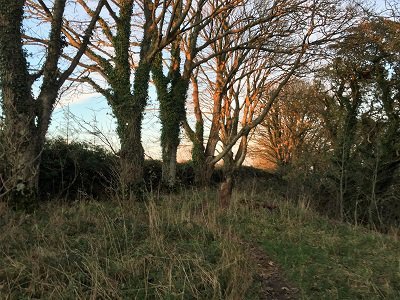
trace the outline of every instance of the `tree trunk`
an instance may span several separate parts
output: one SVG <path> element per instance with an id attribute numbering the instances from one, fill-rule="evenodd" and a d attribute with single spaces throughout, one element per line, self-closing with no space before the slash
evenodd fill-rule
<path id="1" fill-rule="evenodd" d="M 92 32 L 105 1 L 99 1 L 98 5 L 88 26 L 78 51 L 65 71 L 61 73 L 57 66 L 63 47 L 61 35 L 66 0 L 60 0 L 54 1 L 52 12 L 48 12 L 51 22 L 49 39 L 47 43 L 47 53 L 41 71 L 31 75 L 28 72 L 28 66 L 22 43 L 22 31 L 23 9 L 26 1 L 18 0 L 4 0 L 0 6 L 0 69 L 2 104 L 2 108 L 5 118 L 3 137 L 6 162 L 4 183 L 5 187 L 5 194 L 11 206 L 18 208 L 27 208 L 36 203 L 38 192 L 38 179 L 41 154 L 59 89 L 76 67 L 86 48 Z M 32 96 L 32 83 L 41 78 L 40 92 L 36 100 Z"/>
<path id="2" fill-rule="evenodd" d="M 132 101 L 125 102 L 124 106 L 129 106 L 128 110 L 123 113 L 128 113 L 125 118 L 120 118 L 119 123 L 119 129 L 121 142 L 120 173 L 123 195 L 129 199 L 133 199 L 142 200 L 144 196 L 143 168 L 144 164 L 144 151 L 141 139 L 141 132 L 143 115 L 144 109 L 147 103 L 150 71 L 150 64 L 142 60 L 135 72 L 134 85 L 134 89 Z"/>
<path id="3" fill-rule="evenodd" d="M 195 179 L 195 184 L 198 186 L 206 186 L 210 185 L 212 176 L 215 166 L 211 163 L 212 157 L 207 157 L 205 154 L 205 148 L 203 144 L 203 128 L 202 123 L 197 123 L 196 126 L 195 138 L 192 140 L 193 144 L 192 153 L 192 157 Z"/>
<path id="4" fill-rule="evenodd" d="M 162 129 L 161 140 L 163 159 L 163 182 L 171 188 L 175 186 L 176 182 L 177 152 L 180 141 L 179 137 L 180 133 L 180 126 L 185 117 L 186 112 L 185 109 L 185 102 L 189 81 L 181 78 L 179 74 L 176 74 L 172 77 L 171 94 L 166 100 L 168 101 L 164 105 L 160 105 L 160 118 L 162 122 Z"/>
<path id="5" fill-rule="evenodd" d="M 38 187 L 39 169 L 41 154 L 40 148 L 34 131 L 29 130 L 25 120 L 11 117 L 7 121 L 7 125 L 4 136 L 6 141 L 5 149 L 6 163 L 7 167 L 5 182 L 5 187 L 8 192 L 5 198 L 11 207 L 18 209 L 29 209 L 36 205 L 38 193 Z"/>
<path id="6" fill-rule="evenodd" d="M 197 161 L 194 161 L 194 168 L 195 180 L 195 184 L 199 186 L 209 186 L 211 183 L 213 173 L 215 169 L 215 168 L 214 164 L 208 163 L 205 160 L 203 164 Z"/>
<path id="7" fill-rule="evenodd" d="M 153 62 L 152 67 L 153 80 L 155 84 L 160 105 L 160 118 L 162 126 L 161 133 L 162 161 L 162 180 L 164 184 L 170 188 L 174 187 L 176 183 L 177 151 L 180 141 L 179 137 L 181 124 L 185 118 L 185 106 L 186 96 L 189 85 L 189 79 L 182 78 L 180 74 L 180 52 L 179 48 L 181 39 L 177 39 L 172 45 L 171 58 L 172 62 L 170 67 L 168 77 L 163 74 L 162 56 L 161 52 L 157 54 Z M 172 84 L 169 91 L 168 84 Z"/>
<path id="8" fill-rule="evenodd" d="M 7 163 L 5 183 L 5 190 L 8 191 L 6 199 L 12 207 L 22 208 L 30 204 L 35 202 L 38 190 L 38 169 L 40 158 L 36 137 L 35 116 L 35 103 L 30 90 L 26 59 L 22 49 L 21 31 L 24 1 L 9 0 L 2 4 L 0 8 L 0 68 L 1 88 L 3 104 L 2 108 L 5 118 L 4 138 L 5 144 L 5 156 Z"/>
<path id="9" fill-rule="evenodd" d="M 124 137 L 120 138 L 121 143 L 120 160 L 120 173 L 121 195 L 124 199 L 137 200 L 142 200 L 144 196 L 143 193 L 143 175 L 144 155 L 144 151 L 141 142 L 141 116 L 137 116 L 134 122 L 133 118 Z"/>
<path id="10" fill-rule="evenodd" d="M 121 12 L 121 18 L 118 27 L 117 36 L 114 40 L 114 46 L 116 50 L 116 65 L 111 77 L 112 85 L 116 96 L 111 103 L 118 121 L 118 132 L 120 139 L 121 146 L 120 157 L 120 191 L 123 198 L 133 200 L 133 199 L 140 200 L 144 199 L 144 183 L 143 178 L 144 156 L 144 151 L 141 139 L 141 133 L 143 114 L 145 108 L 147 104 L 150 73 L 150 64 L 147 56 L 150 51 L 152 36 L 152 31 L 151 2 L 145 2 L 144 9 L 145 16 L 144 33 L 140 48 L 140 54 L 139 63 L 134 73 L 133 92 L 131 92 L 130 77 L 129 52 L 129 47 L 130 29 L 133 1 L 129 0 L 122 3 Z"/>
<path id="11" fill-rule="evenodd" d="M 225 209 L 229 207 L 231 202 L 231 200 L 234 184 L 234 180 L 233 175 L 235 168 L 235 162 L 233 157 L 233 153 L 234 152 L 230 151 L 224 156 L 223 161 L 224 161 L 223 170 L 224 179 L 222 183 L 220 184 L 219 193 L 219 199 L 220 207 Z"/>
<path id="12" fill-rule="evenodd" d="M 175 187 L 176 181 L 177 150 L 180 142 L 179 138 L 180 130 L 180 123 L 183 118 L 180 112 L 184 111 L 184 101 L 181 105 L 180 100 L 175 97 L 174 93 L 167 94 L 165 98 L 159 97 L 160 103 L 160 118 L 162 126 L 161 133 L 162 161 L 162 180 L 164 184 L 171 188 Z M 176 89 L 176 86 L 171 88 Z"/>
<path id="13" fill-rule="evenodd" d="M 163 183 L 167 185 L 168 187 L 173 188 L 176 184 L 176 180 L 177 158 L 177 146 L 176 144 L 174 145 L 164 145 L 162 151 L 162 156 L 163 160 L 162 165 L 162 177 Z"/>

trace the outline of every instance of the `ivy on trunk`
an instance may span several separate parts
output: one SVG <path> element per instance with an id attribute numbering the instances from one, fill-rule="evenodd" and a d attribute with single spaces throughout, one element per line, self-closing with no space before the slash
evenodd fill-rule
<path id="1" fill-rule="evenodd" d="M 2 107 L 4 115 L 4 131 L 1 136 L 4 140 L 5 172 L 2 176 L 3 184 L 3 190 L 1 196 L 14 208 L 29 208 L 35 204 L 38 193 L 38 178 L 41 154 L 44 144 L 45 138 L 60 88 L 76 67 L 87 46 L 93 29 L 105 1 L 99 1 L 98 5 L 82 39 L 81 45 L 71 62 L 62 73 L 57 66 L 63 49 L 63 42 L 61 35 L 63 18 L 66 0 L 56 0 L 51 11 L 44 2 L 39 3 L 49 16 L 50 24 L 50 33 L 47 45 L 47 53 L 41 70 L 33 74 L 28 73 L 28 66 L 22 41 L 22 26 L 25 1 L 19 0 L 5 0 L 0 7 L 0 71 L 2 102 Z M 39 95 L 34 99 L 32 91 L 32 84 L 40 78 L 42 79 Z"/>

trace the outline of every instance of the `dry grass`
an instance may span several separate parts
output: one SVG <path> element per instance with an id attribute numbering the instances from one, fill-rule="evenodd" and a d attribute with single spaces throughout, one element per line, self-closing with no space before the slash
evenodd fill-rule
<path id="1" fill-rule="evenodd" d="M 400 299 L 400 241 L 394 237 L 331 221 L 314 213 L 310 207 L 310 200 L 305 198 L 293 203 L 262 187 L 247 183 L 247 187 L 237 191 L 228 211 L 221 211 L 216 205 L 214 189 L 184 190 L 177 195 L 151 196 L 147 203 L 82 201 L 71 204 L 51 203 L 45 204 L 33 214 L 17 213 L 0 206 L 0 299 L 211 299 L 257 299 L 258 291 L 254 264 L 244 243 L 237 236 L 252 243 L 258 243 L 283 269 L 290 282 L 300 289 L 302 299 Z M 270 210 L 266 204 L 275 208 Z"/>
<path id="2" fill-rule="evenodd" d="M 41 209 L 30 215 L 2 210 L 0 241 L 0 284 L 0 299 L 42 298 L 57 299 L 122 299 L 243 299 L 252 282 L 252 273 L 251 266 L 238 240 L 232 233 L 228 224 L 219 224 L 220 212 L 214 209 L 214 201 L 207 201 L 207 206 L 203 205 L 204 200 L 197 191 L 187 191 L 182 196 L 168 196 L 163 199 L 151 199 L 145 204 L 121 202 L 98 203 L 94 202 L 78 202 L 71 205 L 56 203 L 44 205 Z M 210 191 L 203 191 L 202 195 L 206 195 Z M 211 192 L 209 198 L 215 196 Z"/>

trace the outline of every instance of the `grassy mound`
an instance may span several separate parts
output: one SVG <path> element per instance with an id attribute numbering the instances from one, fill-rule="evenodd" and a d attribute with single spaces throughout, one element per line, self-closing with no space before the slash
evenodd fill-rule
<path id="1" fill-rule="evenodd" d="M 359 227 L 349 225 L 330 220 L 317 214 L 310 209 L 309 202 L 304 199 L 295 204 L 287 200 L 277 198 L 275 194 L 268 193 L 253 195 L 252 201 L 247 202 L 243 201 L 249 198 L 249 193 L 237 193 L 237 202 L 244 203 L 248 213 L 241 213 L 244 218 L 238 223 L 237 230 L 241 232 L 244 238 L 256 241 L 281 267 L 289 281 L 293 283 L 299 288 L 302 299 L 400 299 L 400 242 L 398 238 L 398 232 L 390 235 L 386 235 Z"/>
<path id="2" fill-rule="evenodd" d="M 336 223 L 317 215 L 308 208 L 306 200 L 295 205 L 273 193 L 258 189 L 240 190 L 235 193 L 231 206 L 227 211 L 220 211 L 215 202 L 215 191 L 207 189 L 200 190 L 192 189 L 159 198 L 151 197 L 147 203 L 107 202 L 88 201 L 64 204 L 57 202 L 45 203 L 33 214 L 13 212 L 0 207 L 0 299 L 47 298 L 54 299 L 258 299 L 261 282 L 257 280 L 259 271 L 248 246 L 258 244 L 280 267 L 282 273 L 299 291 L 299 295 L 304 299 L 400 299 L 400 243 L 395 236 L 384 235 L 343 224 Z"/>

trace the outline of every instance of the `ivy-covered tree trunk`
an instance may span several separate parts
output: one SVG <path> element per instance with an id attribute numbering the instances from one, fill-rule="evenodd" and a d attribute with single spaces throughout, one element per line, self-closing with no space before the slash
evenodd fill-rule
<path id="1" fill-rule="evenodd" d="M 111 41 L 115 51 L 114 60 L 114 66 L 107 60 L 90 52 L 91 54 L 99 64 L 110 86 L 110 89 L 103 89 L 91 80 L 87 80 L 96 90 L 104 95 L 107 99 L 117 120 L 117 130 L 121 146 L 119 164 L 119 186 L 118 191 L 123 198 L 141 200 L 143 197 L 143 176 L 144 154 L 141 138 L 141 133 L 143 114 L 148 98 L 148 91 L 150 72 L 150 64 L 147 56 L 150 51 L 152 39 L 151 39 L 154 28 L 152 26 L 151 3 L 147 2 L 144 6 L 145 22 L 143 26 L 144 32 L 143 38 L 140 47 L 140 56 L 138 65 L 135 71 L 134 77 L 133 88 L 131 88 L 130 42 L 131 34 L 131 23 L 134 0 L 121 1 L 119 15 L 117 19 L 115 35 L 111 35 L 111 28 L 105 25 L 103 27 L 104 32 L 111 36 Z"/>
<path id="2" fill-rule="evenodd" d="M 119 191 L 122 197 L 126 199 L 135 199 L 140 200 L 143 196 L 143 191 L 142 187 L 143 181 L 143 174 L 144 152 L 141 141 L 141 129 L 143 109 L 138 108 L 134 108 L 135 99 L 130 90 L 130 83 L 124 85 L 129 89 L 124 92 L 120 90 L 116 95 L 115 99 L 109 101 L 112 105 L 114 113 L 116 117 L 118 125 L 117 130 L 119 136 L 121 148 L 120 150 L 119 169 L 120 186 Z"/>
<path id="3" fill-rule="evenodd" d="M 196 12 L 191 21 L 193 26 L 186 38 L 182 38 L 181 34 L 177 35 L 171 44 L 171 59 L 167 77 L 163 74 L 162 55 L 161 53 L 154 59 L 152 73 L 160 104 L 160 116 L 162 127 L 161 135 L 162 157 L 163 161 L 162 168 L 162 177 L 163 183 L 172 188 L 176 183 L 177 152 L 180 141 L 179 137 L 181 124 L 185 126 L 186 118 L 186 112 L 185 107 L 187 95 L 191 78 L 193 74 L 193 60 L 197 53 L 196 43 L 201 30 L 207 22 L 203 23 L 203 7 L 207 1 L 200 1 Z M 183 16 L 187 14 L 188 10 L 183 7 L 183 2 L 178 2 L 171 21 L 174 27 L 178 29 L 183 19 Z M 181 72 L 181 51 L 184 51 L 185 61 Z"/>
<path id="4" fill-rule="evenodd" d="M 16 208 L 28 208 L 36 202 L 38 193 L 38 178 L 41 155 L 52 114 L 57 98 L 59 89 L 75 68 L 84 52 L 105 0 L 100 0 L 83 37 L 80 48 L 65 71 L 61 72 L 57 66 L 62 52 L 63 44 L 61 33 L 66 0 L 54 0 L 51 13 L 44 2 L 38 4 L 46 8 L 50 24 L 50 36 L 46 43 L 47 49 L 44 63 L 41 70 L 33 74 L 29 74 L 28 67 L 22 43 L 22 33 L 23 9 L 26 1 L 18 0 L 4 0 L 0 6 L 0 71 L 2 106 L 5 122 L 3 135 L 5 156 L 5 173 L 2 177 L 4 194 L 10 205 Z M 32 84 L 40 78 L 42 79 L 39 94 L 35 100 L 32 93 Z"/>
<path id="5" fill-rule="evenodd" d="M 123 198 L 142 200 L 143 196 L 143 176 L 144 154 L 141 138 L 141 129 L 144 109 L 146 105 L 148 96 L 148 88 L 150 72 L 150 65 L 142 60 L 136 70 L 133 87 L 134 90 L 133 95 L 130 90 L 130 71 L 126 70 L 123 76 L 117 78 L 117 82 L 110 82 L 115 94 L 109 102 L 117 119 L 118 127 L 117 129 L 121 145 L 120 154 L 120 174 L 121 194 Z"/>
<path id="6" fill-rule="evenodd" d="M 144 153 L 141 141 L 141 128 L 143 111 L 147 101 L 147 91 L 149 76 L 149 71 L 145 62 L 143 62 L 143 47 L 147 47 L 145 36 L 141 51 L 141 60 L 135 74 L 133 88 L 134 92 L 131 91 L 131 80 L 130 82 L 131 70 L 129 56 L 131 28 L 131 22 L 133 6 L 133 0 L 121 1 L 120 14 L 117 24 L 117 31 L 112 41 L 115 49 L 115 65 L 113 69 L 108 72 L 109 78 L 109 82 L 114 93 L 109 102 L 117 119 L 118 127 L 117 129 L 120 140 L 121 147 L 120 152 L 120 182 L 121 194 L 123 198 L 133 199 L 134 198 L 138 199 L 142 198 L 143 167 Z"/>
<path id="7" fill-rule="evenodd" d="M 24 206 L 26 202 L 31 202 L 36 198 L 38 187 L 38 169 L 40 157 L 36 140 L 35 113 L 35 104 L 31 94 L 29 83 L 29 75 L 27 71 L 27 64 L 25 56 L 22 49 L 21 31 L 24 1 L 7 0 L 0 7 L 0 74 L 3 103 L 2 107 L 5 118 L 4 136 L 6 165 L 5 183 L 6 189 L 12 190 L 7 194 L 12 206 Z"/>
<path id="8" fill-rule="evenodd" d="M 198 139 L 193 142 L 192 154 L 192 158 L 194 170 L 195 180 L 196 185 L 201 186 L 208 186 L 211 182 L 212 178 L 215 168 L 215 163 L 212 162 L 213 156 L 206 154 L 205 149 L 203 145 L 202 140 Z M 196 132 L 197 135 L 200 132 Z M 199 129 L 199 126 L 196 128 Z"/>
<path id="9" fill-rule="evenodd" d="M 162 113 L 160 108 L 160 117 L 162 122 L 164 121 L 162 129 L 163 131 L 161 136 L 162 140 L 163 170 L 163 181 L 170 187 L 175 187 L 176 182 L 177 153 L 180 142 L 179 134 L 180 136 L 180 126 L 185 117 L 185 105 L 186 95 L 188 88 L 188 82 L 178 76 L 173 76 L 171 88 L 171 97 L 168 97 Z"/>
<path id="10" fill-rule="evenodd" d="M 143 196 L 143 176 L 144 152 L 141 141 L 141 135 L 142 113 L 139 111 L 130 116 L 129 120 L 126 124 L 126 129 L 120 136 L 121 147 L 120 154 L 120 176 L 122 188 L 122 195 L 124 198 L 131 199 L 142 200 Z"/>
<path id="11" fill-rule="evenodd" d="M 177 150 L 179 143 L 178 141 L 178 144 L 174 143 L 175 144 L 165 145 L 162 148 L 162 179 L 163 181 L 168 187 L 173 188 L 176 184 L 176 180 L 177 158 Z"/>
<path id="12" fill-rule="evenodd" d="M 164 76 L 162 68 L 162 55 L 159 53 L 153 63 L 152 71 L 160 105 L 160 118 L 162 126 L 161 135 L 162 159 L 162 182 L 172 189 L 176 184 L 177 151 L 180 141 L 179 137 L 180 131 L 180 126 L 185 117 L 185 106 L 186 96 L 189 84 L 189 79 L 182 78 L 180 71 L 180 39 L 178 38 L 172 43 L 171 58 L 171 64 L 168 76 Z M 169 83 L 171 85 L 168 90 Z"/>

